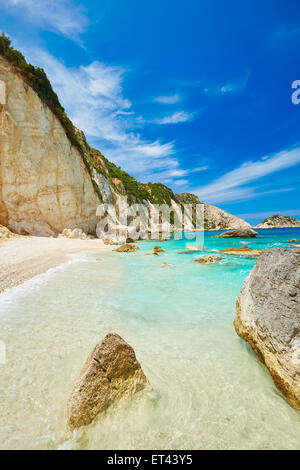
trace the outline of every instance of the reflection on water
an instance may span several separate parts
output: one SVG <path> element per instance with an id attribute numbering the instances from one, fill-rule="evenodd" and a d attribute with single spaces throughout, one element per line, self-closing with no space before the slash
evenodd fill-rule
<path id="1" fill-rule="evenodd" d="M 139 244 L 140 250 L 133 254 L 101 253 L 101 261 L 96 262 L 97 254 L 89 254 L 68 265 L 41 276 L 0 296 L 0 340 L 5 341 L 7 356 L 5 365 L 0 365 L 0 448 L 86 448 L 131 449 L 154 448 L 159 449 L 300 448 L 300 413 L 289 406 L 277 390 L 264 367 L 258 362 L 248 346 L 236 336 L 232 323 L 235 313 L 235 301 L 245 278 L 256 261 L 240 257 L 223 256 L 222 261 L 214 265 L 200 265 L 191 261 L 205 253 L 177 254 L 185 245 L 184 241 L 171 240 L 166 242 L 144 242 Z M 117 332 L 133 346 L 145 372 L 153 386 L 154 391 L 119 405 L 100 420 L 66 439 L 64 426 L 66 402 L 78 373 L 92 347 L 109 331 Z M 285 245 L 285 240 L 296 237 L 295 231 L 271 231 L 260 231 L 260 239 L 246 241 L 248 246 L 261 248 Z M 211 234 L 207 234 L 204 241 L 209 253 L 216 249 L 242 245 L 240 240 L 213 239 Z M 160 257 L 146 255 L 157 243 L 166 250 Z M 172 264 L 172 268 L 167 269 L 160 266 L 163 261 Z"/>

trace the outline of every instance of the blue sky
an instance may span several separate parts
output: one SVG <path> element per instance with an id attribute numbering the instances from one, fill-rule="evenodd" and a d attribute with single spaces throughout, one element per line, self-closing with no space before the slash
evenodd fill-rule
<path id="1" fill-rule="evenodd" d="M 54 87 L 74 124 L 83 129 L 90 144 L 100 149 L 107 157 L 142 181 L 161 181 L 177 192 L 190 191 L 195 193 L 205 202 L 214 204 L 253 223 L 275 212 L 300 217 L 300 106 L 292 103 L 292 82 L 300 79 L 300 4 L 298 0 L 189 0 L 185 2 L 173 0 L 81 0 L 0 0 L 1 29 L 12 38 L 14 46 L 22 51 L 30 62 L 45 68 Z"/>

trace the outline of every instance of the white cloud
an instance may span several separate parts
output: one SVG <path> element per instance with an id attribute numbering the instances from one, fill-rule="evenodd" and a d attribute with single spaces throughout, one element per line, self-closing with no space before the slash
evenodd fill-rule
<path id="1" fill-rule="evenodd" d="M 154 120 L 154 122 L 161 125 L 182 123 L 190 121 L 195 117 L 195 113 L 193 112 L 179 111 L 167 116 L 166 116 L 162 118 Z"/>
<path id="2" fill-rule="evenodd" d="M 77 68 L 68 68 L 61 62 L 43 50 L 26 50 L 22 49 L 30 61 L 44 68 L 67 113 L 76 126 L 84 131 L 90 143 L 101 150 L 105 156 L 128 172 L 145 181 L 165 179 L 165 171 L 176 170 L 180 173 L 174 172 L 171 177 L 171 182 L 178 177 L 182 176 L 179 160 L 176 155 L 175 142 L 173 141 L 163 143 L 158 139 L 151 141 L 145 139 L 139 134 L 131 131 L 135 124 L 135 116 L 130 101 L 124 97 L 122 79 L 127 70 L 121 67 L 109 65 L 96 61 L 87 66 L 81 66 Z"/>
<path id="3" fill-rule="evenodd" d="M 191 173 L 200 172 L 205 171 L 209 169 L 209 166 L 200 166 L 202 167 L 197 167 L 190 170 Z"/>
<path id="4" fill-rule="evenodd" d="M 277 192 L 289 191 L 294 188 L 275 189 L 270 191 L 261 191 L 256 187 L 249 187 L 248 184 L 270 174 L 289 167 L 294 166 L 300 163 L 300 146 L 295 148 L 282 151 L 271 156 L 264 157 L 260 160 L 246 162 L 239 167 L 225 174 L 211 183 L 197 188 L 193 191 L 206 202 L 218 203 L 237 200 L 248 199 L 262 195 Z"/>
<path id="5" fill-rule="evenodd" d="M 88 19 L 84 13 L 81 7 L 71 0 L 0 0 L 0 4 L 7 8 L 8 11 L 22 18 L 22 20 L 26 19 L 35 26 L 52 31 L 73 39 L 78 39 L 78 37 L 84 30 L 89 23 Z"/>
<path id="6" fill-rule="evenodd" d="M 180 180 L 176 180 L 174 183 L 175 186 L 179 186 L 188 185 L 189 181 L 185 179 L 178 179 Z"/>
<path id="7" fill-rule="evenodd" d="M 173 104 L 178 103 L 181 99 L 181 97 L 177 93 L 173 95 L 158 96 L 160 97 L 155 98 L 155 101 L 165 104 Z"/>
<path id="8" fill-rule="evenodd" d="M 205 93 L 209 95 L 215 95 L 219 96 L 224 95 L 230 93 L 234 93 L 239 92 L 246 88 L 246 87 L 248 83 L 249 75 L 250 75 L 248 71 L 243 75 L 245 76 L 242 77 L 237 79 L 231 80 L 229 80 L 225 83 L 221 85 L 213 86 L 206 87 L 204 90 Z"/>

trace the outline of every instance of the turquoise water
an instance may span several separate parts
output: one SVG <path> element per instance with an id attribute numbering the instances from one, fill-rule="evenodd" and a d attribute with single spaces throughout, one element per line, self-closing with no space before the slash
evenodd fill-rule
<path id="1" fill-rule="evenodd" d="M 300 229 L 260 230 L 258 239 L 242 240 L 214 239 L 215 232 L 197 234 L 198 241 L 179 240 L 140 242 L 138 251 L 132 254 L 104 253 L 74 256 L 72 262 L 0 295 L 0 339 L 7 344 L 7 363 L 0 366 L 0 448 L 10 448 L 137 449 L 151 448 L 160 449 L 293 449 L 300 448 L 300 413 L 289 406 L 275 387 L 267 371 L 258 361 L 250 349 L 236 334 L 233 327 L 236 299 L 246 277 L 256 262 L 252 259 L 223 255 L 220 263 L 205 265 L 192 262 L 196 257 L 217 254 L 217 249 L 245 245 L 259 248 L 288 247 L 287 239 L 300 237 Z M 139 396 L 127 403 L 120 404 L 95 423 L 69 437 L 65 432 L 65 415 L 66 403 L 77 375 L 90 350 L 106 333 L 111 331 L 119 333 L 133 346 L 140 362 L 153 387 L 153 392 Z M 208 251 L 198 253 L 178 254 L 188 244 L 204 244 Z M 157 243 L 166 251 L 158 257 L 149 254 Z M 166 262 L 172 267 L 161 267 Z"/>

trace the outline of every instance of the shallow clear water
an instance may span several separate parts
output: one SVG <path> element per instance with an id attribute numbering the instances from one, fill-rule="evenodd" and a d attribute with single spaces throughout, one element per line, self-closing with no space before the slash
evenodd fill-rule
<path id="1" fill-rule="evenodd" d="M 224 255 L 220 263 L 213 265 L 201 265 L 192 261 L 205 253 L 178 254 L 190 241 L 170 240 L 166 242 L 141 242 L 138 251 L 132 254 L 104 253 L 75 256 L 72 262 L 0 295 L 0 339 L 7 344 L 7 360 L 5 365 L 0 365 L 0 449 L 38 448 L 161 449 L 231 449 L 238 448 L 287 449 L 300 448 L 300 413 L 289 406 L 274 386 L 266 369 L 259 363 L 249 347 L 236 334 L 232 324 L 235 314 L 235 302 L 243 282 L 254 265 L 255 260 Z M 65 413 L 66 403 L 75 379 L 90 350 L 108 332 L 117 332 L 133 346 L 154 391 L 111 409 L 104 418 L 71 436 L 65 436 Z M 300 238 L 300 229 L 260 230 L 257 240 L 237 240 L 213 239 L 214 233 L 199 234 L 195 244 L 203 243 L 212 255 L 219 248 L 246 245 L 261 248 L 281 246 L 287 247 L 286 241 L 291 238 Z M 160 257 L 147 255 L 157 243 L 166 250 Z M 172 263 L 170 268 L 161 266 L 162 262 Z"/>

